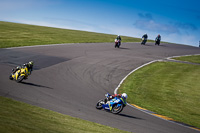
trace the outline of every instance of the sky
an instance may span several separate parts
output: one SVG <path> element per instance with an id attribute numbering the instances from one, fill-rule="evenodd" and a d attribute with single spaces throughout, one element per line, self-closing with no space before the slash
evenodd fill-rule
<path id="1" fill-rule="evenodd" d="M 37 25 L 70 29 L 87 31 L 133 37 L 141 38 L 143 34 L 147 33 L 149 38 L 154 40 L 157 35 L 160 34 L 163 41 L 188 45 L 199 47 L 200 35 L 200 0 L 0 0 L 0 21 L 5 21 Z"/>

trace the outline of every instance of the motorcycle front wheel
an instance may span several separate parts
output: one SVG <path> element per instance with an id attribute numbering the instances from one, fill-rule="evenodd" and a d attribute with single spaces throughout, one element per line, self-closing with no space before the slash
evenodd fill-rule
<path id="1" fill-rule="evenodd" d="M 13 80 L 12 73 L 9 77 L 10 80 Z"/>
<path id="2" fill-rule="evenodd" d="M 117 106 L 117 104 L 115 104 L 112 109 L 111 111 L 113 114 L 117 114 L 121 112 L 123 109 L 123 105 Z"/>
<path id="3" fill-rule="evenodd" d="M 115 48 L 118 47 L 118 44 L 115 44 Z"/>
<path id="4" fill-rule="evenodd" d="M 17 83 L 22 82 L 22 80 L 23 80 L 25 76 L 23 75 L 24 76 L 19 76 L 17 80 L 15 81 L 19 82 Z"/>

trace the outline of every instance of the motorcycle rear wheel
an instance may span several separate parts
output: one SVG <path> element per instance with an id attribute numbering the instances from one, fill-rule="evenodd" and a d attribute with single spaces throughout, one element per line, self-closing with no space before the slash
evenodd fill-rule
<path id="1" fill-rule="evenodd" d="M 102 103 L 105 101 L 102 99 L 98 101 L 96 105 L 97 110 L 98 109 L 102 109 L 103 108 Z"/>

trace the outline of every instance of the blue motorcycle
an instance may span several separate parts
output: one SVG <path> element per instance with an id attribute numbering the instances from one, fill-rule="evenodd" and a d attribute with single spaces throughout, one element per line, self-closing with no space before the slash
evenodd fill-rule
<path id="1" fill-rule="evenodd" d="M 112 95 L 109 94 L 104 95 L 106 96 L 106 99 L 102 99 L 97 102 L 96 107 L 96 108 L 100 110 L 100 109 L 104 108 L 102 109 L 112 112 L 113 114 L 117 114 L 121 112 L 126 105 L 126 100 L 121 97 L 115 97 L 112 99 L 110 99 L 110 96 Z"/>

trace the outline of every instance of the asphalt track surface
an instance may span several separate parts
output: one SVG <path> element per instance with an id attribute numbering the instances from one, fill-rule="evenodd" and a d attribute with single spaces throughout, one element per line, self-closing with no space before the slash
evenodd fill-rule
<path id="1" fill-rule="evenodd" d="M 148 43 L 145 46 L 138 43 L 123 43 L 119 49 L 114 47 L 114 43 L 89 43 L 85 44 L 68 44 L 32 47 L 27 47 L 8 49 L 0 49 L 0 68 L 1 72 L 0 77 L 0 96 L 8 97 L 17 100 L 61 113 L 109 126 L 136 133 L 194 133 L 199 131 L 195 130 L 176 124 L 164 120 L 150 115 L 136 109 L 126 106 L 118 116 L 103 110 L 97 110 L 95 106 L 98 100 L 104 98 L 104 94 L 107 93 L 113 94 L 114 90 L 122 79 L 132 70 L 144 64 L 153 60 L 161 59 L 172 56 L 195 54 L 200 54 L 200 49 L 198 48 L 184 45 L 172 44 L 161 44 L 160 46 L 156 46 L 152 43 Z M 35 62 L 34 70 L 28 80 L 24 80 L 23 83 L 17 83 L 8 79 L 10 73 L 12 68 L 31 60 Z"/>

